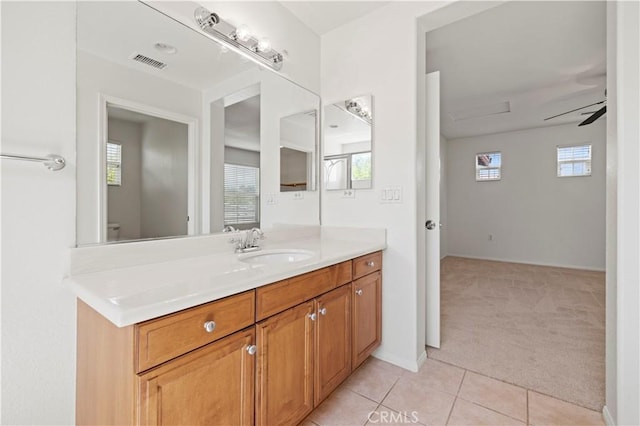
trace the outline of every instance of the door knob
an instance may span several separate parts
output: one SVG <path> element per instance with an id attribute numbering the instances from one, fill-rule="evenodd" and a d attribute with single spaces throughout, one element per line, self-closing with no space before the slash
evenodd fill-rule
<path id="1" fill-rule="evenodd" d="M 308 314 L 308 318 L 309 317 L 311 321 L 315 321 L 317 317 L 317 315 L 315 312 L 313 313 Z"/>
<path id="2" fill-rule="evenodd" d="M 246 349 L 249 355 L 255 355 L 257 351 L 257 346 L 255 345 L 251 345 L 246 348 Z"/>
<path id="3" fill-rule="evenodd" d="M 359 289 L 355 291 L 356 295 L 361 296 L 363 293 L 362 289 Z"/>
<path id="4" fill-rule="evenodd" d="M 324 316 L 325 314 L 326 316 L 327 311 L 326 307 L 322 307 L 324 308 L 319 309 L 319 313 Z"/>
<path id="5" fill-rule="evenodd" d="M 427 229 L 428 230 L 432 230 L 436 228 L 436 223 L 432 220 L 428 220 L 425 225 L 425 226 Z"/>

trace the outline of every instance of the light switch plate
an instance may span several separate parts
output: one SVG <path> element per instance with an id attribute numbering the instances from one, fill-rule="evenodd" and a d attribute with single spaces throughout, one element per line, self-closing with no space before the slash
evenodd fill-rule
<path id="1" fill-rule="evenodd" d="M 395 186 L 393 187 L 387 187 L 380 190 L 380 203 L 402 203 L 402 188 L 399 186 Z"/>
<path id="2" fill-rule="evenodd" d="M 266 197 L 266 204 L 269 205 L 276 205 L 277 203 L 277 195 L 275 194 L 267 194 Z"/>

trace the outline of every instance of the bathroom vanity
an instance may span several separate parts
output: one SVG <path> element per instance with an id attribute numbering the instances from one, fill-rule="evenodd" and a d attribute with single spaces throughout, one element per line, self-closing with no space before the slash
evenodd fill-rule
<path id="1" fill-rule="evenodd" d="M 284 264 L 254 261 L 232 253 L 183 259 L 147 265 L 73 275 L 68 280 L 78 295 L 77 370 L 77 399 L 76 420 L 78 424 L 259 424 L 298 424 L 381 344 L 382 252 L 385 240 L 351 241 L 335 234 L 296 239 L 296 252 L 314 253 L 309 258 Z M 231 268 L 209 272 L 228 294 L 173 312 L 180 295 L 163 270 L 178 267 L 195 271 L 183 284 L 184 298 L 189 299 L 195 292 L 208 293 L 196 283 L 204 277 L 197 265 L 216 261 Z M 152 293 L 147 285 L 142 291 L 118 298 L 114 293 L 135 285 L 141 269 L 157 271 L 158 291 L 163 297 L 144 298 Z M 147 303 L 147 316 L 161 308 L 171 312 L 139 321 L 126 313 Z M 263 249 L 263 256 L 281 252 L 289 243 L 274 241 Z M 103 309 L 108 302 L 114 306 L 111 311 Z"/>

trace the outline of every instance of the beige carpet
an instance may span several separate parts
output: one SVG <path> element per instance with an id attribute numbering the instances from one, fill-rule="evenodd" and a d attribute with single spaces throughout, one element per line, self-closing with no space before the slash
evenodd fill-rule
<path id="1" fill-rule="evenodd" d="M 600 411 L 605 403 L 605 273 L 519 264 L 447 257 L 441 263 L 441 349 L 427 348 L 428 357 L 446 362 L 592 409 Z"/>

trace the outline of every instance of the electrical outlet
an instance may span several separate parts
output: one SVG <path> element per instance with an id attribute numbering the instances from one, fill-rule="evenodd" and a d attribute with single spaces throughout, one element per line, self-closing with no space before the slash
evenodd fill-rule
<path id="1" fill-rule="evenodd" d="M 355 198 L 355 190 L 351 189 L 345 189 L 347 190 L 343 190 L 342 197 L 343 198 Z"/>
<path id="2" fill-rule="evenodd" d="M 276 194 L 267 194 L 266 197 L 266 204 L 269 205 L 276 205 L 277 203 L 277 198 Z"/>
<path id="3" fill-rule="evenodd" d="M 304 199 L 304 192 L 300 191 L 295 191 L 297 192 L 293 192 L 293 199 L 296 200 L 300 200 Z"/>
<path id="4" fill-rule="evenodd" d="M 491 241 L 493 241 L 493 235 L 491 234 L 488 235 L 488 240 Z"/>

